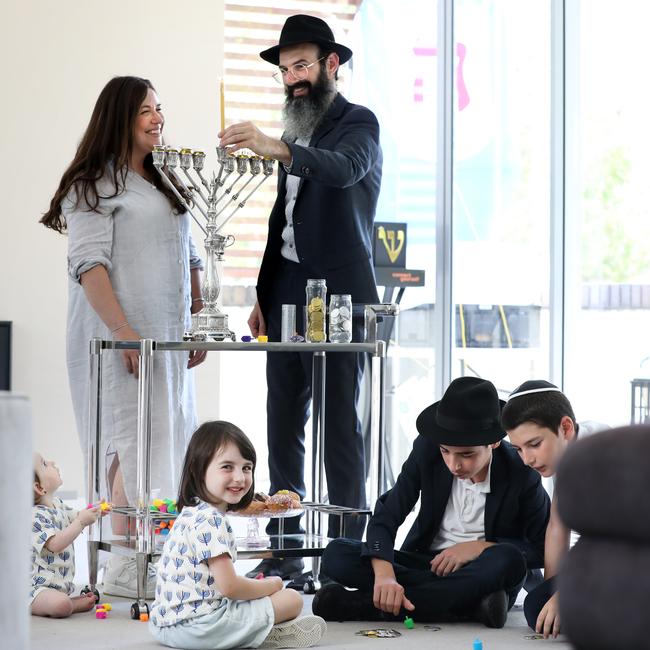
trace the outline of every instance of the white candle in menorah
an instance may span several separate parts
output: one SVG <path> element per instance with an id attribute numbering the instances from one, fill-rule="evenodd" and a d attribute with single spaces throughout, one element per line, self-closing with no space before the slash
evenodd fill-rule
<path id="1" fill-rule="evenodd" d="M 153 151 L 153 163 L 161 177 L 205 234 L 206 265 L 201 286 L 201 292 L 204 308 L 192 316 L 192 329 L 184 334 L 184 340 L 235 340 L 235 333 L 228 328 L 228 316 L 219 309 L 218 300 L 221 292 L 222 270 L 225 249 L 234 243 L 234 236 L 221 234 L 222 229 L 273 172 L 274 160 L 257 156 L 237 155 L 230 154 L 223 148 L 217 147 L 218 172 L 208 181 L 202 174 L 206 156 L 204 152 L 184 148 L 180 150 L 165 146 L 156 146 Z M 172 179 L 192 197 L 191 206 L 178 190 Z M 196 207 L 206 222 L 205 227 L 194 211 Z M 243 193 L 254 179 L 258 179 L 245 195 Z M 178 170 L 183 171 L 184 180 Z"/>

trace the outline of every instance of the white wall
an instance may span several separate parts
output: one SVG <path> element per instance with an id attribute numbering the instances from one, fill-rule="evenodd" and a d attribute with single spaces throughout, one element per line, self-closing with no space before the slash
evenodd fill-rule
<path id="1" fill-rule="evenodd" d="M 166 142 L 205 149 L 212 163 L 219 122 L 218 83 L 223 61 L 223 3 L 219 0 L 156 0 L 58 0 L 11 0 L 2 3 L 0 21 L 3 26 L 0 53 L 2 96 L 0 103 L 0 176 L 2 203 L 0 214 L 0 320 L 13 320 L 13 389 L 30 396 L 33 412 L 34 446 L 45 455 L 58 461 L 65 481 L 62 490 L 83 493 L 83 465 L 72 413 L 65 365 L 66 285 L 66 238 L 38 224 L 88 122 L 95 101 L 102 87 L 114 75 L 134 75 L 149 78 L 157 89 L 166 114 Z M 217 357 L 214 353 L 198 371 L 199 418 L 216 417 L 218 388 Z M 194 235 L 199 243 L 203 238 L 197 228 Z"/>

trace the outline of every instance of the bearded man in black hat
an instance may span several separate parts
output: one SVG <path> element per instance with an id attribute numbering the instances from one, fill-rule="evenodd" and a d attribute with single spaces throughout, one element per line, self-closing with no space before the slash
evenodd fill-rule
<path id="1" fill-rule="evenodd" d="M 419 434 L 393 488 L 379 498 L 368 526 L 366 543 L 345 539 L 332 540 L 325 550 L 322 565 L 324 573 L 340 584 L 328 584 L 317 592 L 312 605 L 314 613 L 328 620 L 400 620 L 407 614 L 420 623 L 470 617 L 496 629 L 502 627 L 530 568 L 543 567 L 545 533 L 551 506 L 538 474 L 522 463 L 516 451 L 501 439 L 506 435 L 500 424 L 501 402 L 491 382 L 473 377 L 463 377 L 453 381 L 440 401 L 426 408 L 415 422 Z M 400 550 L 394 550 L 397 530 L 420 500 L 418 515 Z M 342 585 L 357 589 L 347 591 Z"/>
<path id="2" fill-rule="evenodd" d="M 244 148 L 279 161 L 277 198 L 269 219 L 268 237 L 257 282 L 257 300 L 248 322 L 253 335 L 267 334 L 270 341 L 280 341 L 282 304 L 297 304 L 297 329 L 304 333 L 303 309 L 307 279 L 326 279 L 328 294 L 351 294 L 352 303 L 360 305 L 378 302 L 372 260 L 373 224 L 381 179 L 382 157 L 377 119 L 369 109 L 349 102 L 337 91 L 336 83 L 339 66 L 350 59 L 353 51 L 336 41 L 327 23 L 313 16 L 297 15 L 287 18 L 277 45 L 260 53 L 264 60 L 278 67 L 274 76 L 285 87 L 284 121 L 285 131 L 281 139 L 270 138 L 251 122 L 233 124 L 220 133 L 220 144 L 232 152 Z M 268 353 L 267 358 L 267 429 L 271 491 L 290 489 L 305 497 L 304 468 L 304 429 L 309 413 L 312 357 L 311 353 Z M 366 508 L 364 447 L 355 404 L 361 375 L 361 359 L 355 353 L 336 353 L 327 356 L 324 453 L 329 502 L 356 508 Z M 252 572 L 291 578 L 302 571 L 302 559 L 265 560 Z M 349 535 L 360 540 L 365 521 L 349 519 L 346 530 Z M 285 520 L 285 533 L 299 532 L 299 518 Z M 362 340 L 363 324 L 353 321 L 353 341 Z M 330 521 L 330 536 L 338 535 L 338 521 Z M 277 520 L 271 520 L 267 532 L 277 533 Z"/>

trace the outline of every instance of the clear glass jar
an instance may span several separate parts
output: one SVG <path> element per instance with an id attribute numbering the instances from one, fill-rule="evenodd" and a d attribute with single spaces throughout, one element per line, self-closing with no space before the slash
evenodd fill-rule
<path id="1" fill-rule="evenodd" d="M 329 340 L 333 343 L 350 343 L 352 339 L 352 303 L 350 294 L 333 294 L 330 299 L 329 312 Z"/>
<path id="2" fill-rule="evenodd" d="M 325 321 L 327 288 L 325 279 L 308 279 L 306 289 L 306 315 L 305 338 L 306 342 L 321 343 L 326 341 L 326 325 Z"/>
<path id="3" fill-rule="evenodd" d="M 281 336 L 281 342 L 290 342 L 296 333 L 296 304 L 282 304 Z"/>

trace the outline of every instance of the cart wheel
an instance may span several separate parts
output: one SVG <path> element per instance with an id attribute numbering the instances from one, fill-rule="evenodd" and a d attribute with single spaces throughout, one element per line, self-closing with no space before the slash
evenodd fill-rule
<path id="1" fill-rule="evenodd" d="M 142 608 L 136 602 L 131 605 L 131 618 L 134 620 L 139 620 L 145 622 L 149 620 L 149 612 L 150 614 L 149 605 L 145 602 Z"/>
<path id="2" fill-rule="evenodd" d="M 306 580 L 303 586 L 303 592 L 306 594 L 314 594 L 316 591 L 314 581 L 312 578 Z"/>
<path id="3" fill-rule="evenodd" d="M 86 585 L 80 592 L 81 595 L 84 595 L 88 593 L 92 593 L 95 595 L 97 604 L 100 600 L 100 595 L 99 591 L 95 588 L 91 589 L 90 586 Z"/>

